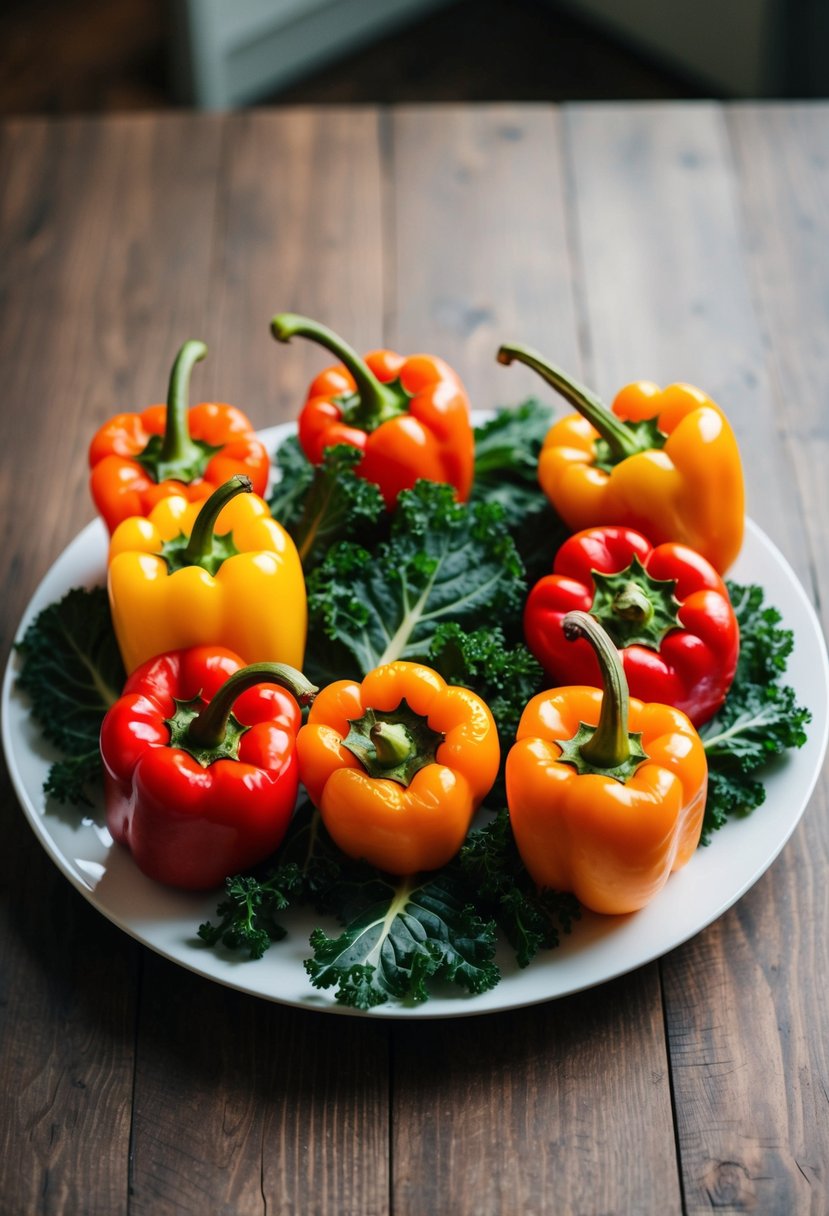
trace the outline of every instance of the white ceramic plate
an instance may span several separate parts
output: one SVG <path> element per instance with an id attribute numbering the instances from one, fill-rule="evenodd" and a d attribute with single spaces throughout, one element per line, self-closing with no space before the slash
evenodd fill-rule
<path id="1" fill-rule="evenodd" d="M 812 606 L 786 560 L 756 525 L 749 520 L 743 552 L 730 574 L 736 581 L 760 583 L 795 635 L 796 643 L 786 677 L 812 715 L 806 746 L 778 761 L 766 775 L 767 801 L 748 818 L 727 823 L 644 911 L 626 917 L 606 918 L 586 914 L 558 949 L 543 953 L 521 972 L 505 946 L 497 955 L 504 977 L 491 992 L 474 996 L 440 994 L 418 1007 L 382 1005 L 365 1017 L 427 1017 L 469 1016 L 519 1007 L 565 996 L 633 970 L 681 944 L 719 917 L 761 877 L 786 843 L 807 806 L 821 768 L 827 743 L 829 671 L 824 640 Z M 41 789 L 53 757 L 30 718 L 25 697 L 15 689 L 18 658 L 13 654 L 6 669 L 2 693 L 2 737 L 7 763 L 24 812 L 38 838 L 59 869 L 100 912 L 134 938 L 165 957 L 209 979 L 276 1002 L 313 1009 L 353 1013 L 336 1005 L 332 993 L 313 990 L 303 970 L 310 932 L 317 923 L 334 935 L 337 927 L 306 911 L 285 914 L 288 939 L 272 946 L 263 959 L 255 961 L 215 952 L 198 943 L 195 932 L 200 922 L 214 918 L 217 896 L 192 896 L 168 890 L 143 877 L 125 850 L 112 844 L 100 807 L 81 821 L 75 812 L 45 799 Z M 103 584 L 107 541 L 104 527 L 98 520 L 84 529 L 54 564 L 35 593 L 21 621 L 18 638 L 38 612 L 76 586 Z M 282 427 L 263 432 L 263 439 L 272 447 L 292 428 Z"/>

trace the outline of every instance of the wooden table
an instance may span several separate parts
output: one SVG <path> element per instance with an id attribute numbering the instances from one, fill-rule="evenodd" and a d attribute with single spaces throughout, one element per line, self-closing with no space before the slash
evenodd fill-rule
<path id="1" fill-rule="evenodd" d="M 86 447 L 93 429 L 113 412 L 159 399 L 174 349 L 189 335 L 209 343 L 197 391 L 236 402 L 260 427 L 291 418 L 320 356 L 305 343 L 280 356 L 266 330 L 272 313 L 287 308 L 322 318 L 362 349 L 381 344 L 438 351 L 459 369 L 477 407 L 517 401 L 541 386 L 527 371 L 495 366 L 498 342 L 516 339 L 544 350 L 607 396 L 632 377 L 697 382 L 730 411 L 745 456 L 750 513 L 787 555 L 816 604 L 828 604 L 829 162 L 829 107 L 673 104 L 307 110 L 8 122 L 0 146 L 0 344 L 3 372 L 3 659 L 36 582 L 93 512 L 87 492 Z M 207 982 L 145 950 L 101 917 L 58 872 L 35 841 L 5 775 L 2 799 L 0 970 L 0 1207 L 3 1213 L 191 1213 L 413 1214 L 764 1212 L 829 1211 L 827 784 L 823 780 L 791 842 L 759 883 L 725 916 L 669 956 L 588 993 L 514 1012 L 434 1023 L 338 1017 L 281 1007 Z"/>

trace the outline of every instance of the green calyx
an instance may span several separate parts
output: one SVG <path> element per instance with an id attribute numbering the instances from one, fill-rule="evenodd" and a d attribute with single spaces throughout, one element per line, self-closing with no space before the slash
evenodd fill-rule
<path id="1" fill-rule="evenodd" d="M 629 690 L 619 654 L 605 630 L 592 616 L 575 610 L 565 615 L 563 623 L 564 633 L 568 640 L 586 639 L 594 649 L 601 670 L 603 694 L 599 723 L 594 727 L 582 722 L 572 739 L 557 742 L 561 750 L 560 762 L 571 764 L 581 776 L 592 772 L 626 784 L 647 756 L 641 745 L 641 733 L 629 731 Z"/>
<path id="2" fill-rule="evenodd" d="M 593 569 L 592 575 L 595 591 L 590 613 L 604 628 L 619 650 L 635 644 L 658 650 L 667 633 L 682 626 L 678 614 L 681 605 L 676 595 L 676 579 L 654 579 L 647 571 L 638 556 L 634 556 L 630 565 L 617 573 L 604 573 Z"/>
<path id="3" fill-rule="evenodd" d="M 300 671 L 286 664 L 264 662 L 249 665 L 230 676 L 218 689 L 209 703 L 205 703 L 200 695 L 190 700 L 175 700 L 175 714 L 164 721 L 170 732 L 169 746 L 185 751 L 205 768 L 221 759 L 238 760 L 240 741 L 249 727 L 242 725 L 231 711 L 235 701 L 245 691 L 258 684 L 276 684 L 290 692 L 301 706 L 311 704 L 318 690 Z"/>
<path id="4" fill-rule="evenodd" d="M 289 342 L 294 335 L 308 338 L 328 350 L 343 363 L 355 381 L 356 391 L 338 397 L 335 402 L 341 409 L 344 422 L 348 425 L 369 433 L 387 421 L 407 412 L 410 396 L 398 381 L 387 383 L 379 380 L 355 350 L 335 333 L 323 324 L 297 314 L 282 313 L 272 317 L 271 333 L 279 342 Z"/>
<path id="5" fill-rule="evenodd" d="M 409 785 L 417 772 L 428 765 L 436 762 L 437 751 L 445 736 L 429 727 L 427 719 L 415 713 L 404 699 L 395 710 L 387 712 L 369 708 L 361 718 L 349 721 L 349 732 L 342 744 L 358 759 L 369 776 L 393 780 L 405 787 Z"/>
<path id="6" fill-rule="evenodd" d="M 164 435 L 151 437 L 144 449 L 135 459 L 157 483 L 167 480 L 176 480 L 187 484 L 202 477 L 209 461 L 221 448 L 190 437 L 188 423 L 190 378 L 194 365 L 206 357 L 208 347 L 199 340 L 187 340 L 179 350 L 171 371 L 167 399 L 166 423 Z"/>
<path id="7" fill-rule="evenodd" d="M 232 533 L 216 534 L 215 528 L 218 517 L 224 507 L 232 498 L 241 493 L 252 493 L 253 489 L 251 480 L 243 474 L 237 474 L 215 490 L 202 506 L 189 537 L 183 533 L 163 544 L 160 555 L 167 564 L 169 573 L 190 566 L 199 566 L 214 576 L 225 560 L 239 552 L 234 543 Z"/>
<path id="8" fill-rule="evenodd" d="M 653 418 L 634 422 L 623 421 L 605 405 L 597 395 L 536 352 L 521 345 L 502 345 L 497 352 L 497 361 L 505 365 L 518 361 L 536 372 L 559 393 L 594 427 L 599 436 L 595 444 L 594 464 L 606 473 L 622 461 L 640 452 L 663 448 L 666 437 L 658 428 Z"/>

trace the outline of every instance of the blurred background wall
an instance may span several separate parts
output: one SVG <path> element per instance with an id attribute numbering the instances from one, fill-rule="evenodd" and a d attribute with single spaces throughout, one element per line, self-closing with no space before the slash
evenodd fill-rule
<path id="1" fill-rule="evenodd" d="M 829 0 L 5 0 L 0 17 L 0 113 L 45 113 L 151 108 L 175 105 L 220 109 L 252 104 L 474 100 L 538 100 L 709 97 L 731 98 L 822 97 L 829 95 Z"/>

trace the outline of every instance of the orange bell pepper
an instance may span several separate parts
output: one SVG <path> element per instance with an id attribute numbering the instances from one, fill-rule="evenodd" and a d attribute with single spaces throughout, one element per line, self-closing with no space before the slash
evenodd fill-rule
<path id="1" fill-rule="evenodd" d="M 89 447 L 90 489 L 94 501 L 111 534 L 121 521 L 134 516 L 146 516 L 162 498 L 181 494 L 191 501 L 202 501 L 235 473 L 249 476 L 256 494 L 265 495 L 271 462 L 266 447 L 256 438 L 251 422 L 243 412 L 228 404 L 203 402 L 188 410 L 187 401 L 190 377 L 194 365 L 207 355 L 206 345 L 192 339 L 181 346 L 171 372 L 166 405 L 153 405 L 139 413 L 118 413 L 96 432 Z"/>
<path id="2" fill-rule="evenodd" d="M 621 914 L 641 909 L 659 892 L 672 872 L 687 864 L 699 843 L 707 791 L 707 762 L 702 742 L 687 716 L 668 705 L 631 700 L 619 655 L 601 626 L 586 613 L 575 611 L 565 617 L 565 630 L 571 638 L 586 637 L 593 645 L 602 671 L 603 689 L 572 685 L 537 694 L 526 707 L 506 763 L 507 800 L 516 844 L 528 872 L 539 887 L 573 893 L 584 906 L 598 913 Z"/>
<path id="3" fill-rule="evenodd" d="M 592 392 L 531 350 L 513 345 L 500 347 L 498 361 L 507 365 L 515 359 L 534 369 L 578 410 L 555 423 L 547 435 L 539 458 L 538 477 L 542 489 L 562 519 L 574 531 L 611 524 L 629 526 L 643 533 L 651 543 L 681 542 L 703 555 L 722 575 L 740 552 L 744 530 L 744 482 L 738 444 L 725 414 L 704 392 L 680 382 L 663 389 L 647 381 L 632 383 L 621 389 L 609 410 Z"/>
<path id="4" fill-rule="evenodd" d="M 355 472 L 379 487 L 388 510 L 394 509 L 400 491 L 412 488 L 419 478 L 452 485 L 460 502 L 469 499 L 474 469 L 474 438 L 467 395 L 456 373 L 442 359 L 424 354 L 403 357 L 385 349 L 368 354 L 364 359 L 326 326 L 298 314 L 285 313 L 275 316 L 270 326 L 275 339 L 287 343 L 294 335 L 309 338 L 334 353 L 342 362 L 321 372 L 311 384 L 298 421 L 299 442 L 306 456 L 314 464 L 320 463 L 326 448 L 343 443 L 355 447 L 363 454 Z"/>
<path id="5" fill-rule="evenodd" d="M 468 689 L 449 685 L 434 671 L 417 663 L 398 661 L 374 669 L 360 682 L 339 680 L 319 692 L 297 740 L 301 779 L 334 842 L 350 858 L 366 861 L 391 875 L 407 875 L 436 869 L 447 863 L 463 844 L 474 812 L 494 784 L 501 754 L 495 724 L 487 705 Z"/>

